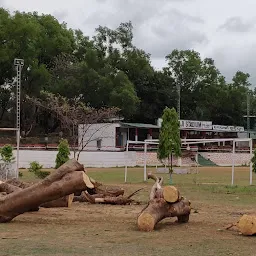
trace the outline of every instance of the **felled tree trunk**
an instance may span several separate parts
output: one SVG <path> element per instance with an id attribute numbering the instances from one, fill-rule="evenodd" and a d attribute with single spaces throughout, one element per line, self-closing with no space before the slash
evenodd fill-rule
<path id="1" fill-rule="evenodd" d="M 31 186 L 30 184 L 22 182 L 15 178 L 12 179 L 5 182 L 0 183 L 0 190 L 1 192 L 5 192 L 8 194 L 12 193 L 16 191 L 20 191 L 24 188 L 27 188 Z M 65 207 L 70 207 L 72 203 L 74 195 L 75 194 L 70 194 L 72 195 L 65 196 L 49 202 L 43 203 L 45 204 L 40 205 L 40 207 L 48 208 Z M 32 211 L 37 211 L 40 209 L 37 207 L 31 210 Z"/>
<path id="2" fill-rule="evenodd" d="M 5 182 L 0 182 L 0 192 L 6 192 L 8 194 L 12 193 L 16 191 L 21 191 L 22 189 L 11 184 L 9 184 Z"/>
<path id="3" fill-rule="evenodd" d="M 115 197 L 120 195 L 124 195 L 124 189 L 117 186 L 107 186 L 100 184 L 100 186 L 94 188 L 90 190 L 90 189 L 87 190 L 89 194 L 93 195 L 94 194 L 101 194 L 105 196 L 111 196 Z"/>
<path id="4" fill-rule="evenodd" d="M 6 196 L 0 203 L 0 222 L 8 222 L 17 216 L 23 213 L 28 211 L 33 208 L 38 207 L 44 203 L 58 199 L 58 198 L 72 194 L 77 191 L 81 190 L 85 190 L 88 188 L 92 188 L 94 187 L 89 178 L 84 172 L 84 167 L 80 164 L 74 159 L 67 162 L 50 175 L 40 182 L 31 186 L 20 191 L 14 192 Z"/>
<path id="5" fill-rule="evenodd" d="M 155 184 L 153 186 L 151 190 L 150 196 L 150 200 L 148 204 L 142 211 L 138 216 L 137 223 L 139 230 L 144 231 L 153 231 L 157 223 L 163 219 L 169 217 L 177 217 L 180 223 L 188 222 L 191 209 L 189 201 L 181 197 L 179 192 L 174 186 L 169 186 L 162 188 L 163 179 L 155 176 L 149 173 L 148 178 L 151 178 L 155 180 Z"/>
<path id="6" fill-rule="evenodd" d="M 31 184 L 24 182 L 21 181 L 16 178 L 15 178 L 5 181 L 5 183 L 10 184 L 17 187 L 24 189 L 29 187 L 33 184 Z"/>
<path id="7" fill-rule="evenodd" d="M 70 194 L 72 195 L 68 195 L 57 199 L 40 205 L 40 207 L 49 208 L 66 207 L 71 207 L 72 201 L 73 203 L 74 194 Z"/>
<path id="8" fill-rule="evenodd" d="M 256 215 L 250 215 L 244 214 L 239 220 L 236 226 L 237 226 L 238 230 L 244 235 L 255 235 L 256 233 Z"/>

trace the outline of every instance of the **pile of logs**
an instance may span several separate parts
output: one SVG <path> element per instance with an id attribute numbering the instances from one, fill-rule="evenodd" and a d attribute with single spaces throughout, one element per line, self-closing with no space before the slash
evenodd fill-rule
<path id="1" fill-rule="evenodd" d="M 187 200 L 180 196 L 180 193 L 176 187 L 172 186 L 168 186 L 162 187 L 163 181 L 163 177 L 159 178 L 152 174 L 148 174 L 148 178 L 154 180 L 155 182 L 151 190 L 150 195 L 150 200 L 147 206 L 142 210 L 137 219 L 137 223 L 139 230 L 144 231 L 153 231 L 157 223 L 163 219 L 169 217 L 177 217 L 177 221 L 180 223 L 185 223 L 189 221 L 189 217 L 191 210 L 190 201 Z"/>
<path id="2" fill-rule="evenodd" d="M 18 215 L 31 211 L 38 211 L 40 207 L 44 207 L 48 208 L 53 207 L 70 207 L 73 201 L 94 203 L 125 204 L 129 204 L 133 201 L 131 198 L 136 192 L 127 197 L 124 197 L 124 190 L 117 187 L 107 187 L 100 184 L 92 179 L 85 173 L 84 166 L 79 163 L 74 159 L 70 160 L 53 172 L 47 177 L 41 181 L 35 184 L 30 184 L 22 182 L 17 179 L 12 179 L 5 182 L 0 181 L 0 223 L 9 222 Z"/>

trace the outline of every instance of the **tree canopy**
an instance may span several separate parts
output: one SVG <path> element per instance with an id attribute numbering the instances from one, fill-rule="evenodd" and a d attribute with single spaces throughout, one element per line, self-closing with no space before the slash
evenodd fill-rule
<path id="1" fill-rule="evenodd" d="M 55 17 L 45 14 L 19 12 L 11 13 L 0 7 L 0 121 L 3 126 L 13 126 L 15 118 L 14 91 L 12 80 L 15 75 L 13 64 L 14 58 L 22 58 L 26 61 L 22 73 L 22 84 L 21 127 L 23 134 L 27 134 L 31 131 L 42 134 L 55 132 L 62 128 L 57 118 L 48 111 L 31 104 L 26 96 L 42 98 L 41 90 L 54 94 L 58 94 L 70 100 L 78 99 L 86 106 L 96 109 L 117 107 L 125 120 L 132 122 L 154 123 L 161 116 L 165 106 L 172 108 L 177 106 L 177 83 L 181 88 L 181 119 L 211 120 L 214 124 L 227 125 L 243 125 L 243 117 L 246 113 L 246 96 L 250 91 L 251 103 L 251 114 L 256 114 L 255 92 L 250 89 L 249 79 L 250 75 L 241 71 L 236 72 L 231 82 L 227 82 L 211 58 L 202 58 L 199 53 L 193 50 L 186 50 L 170 49 L 170 53 L 166 57 L 166 67 L 159 71 L 152 66 L 150 53 L 136 47 L 133 42 L 133 27 L 131 22 L 124 22 L 114 29 L 102 26 L 96 27 L 95 34 L 91 39 L 80 30 L 69 29 L 65 23 L 60 23 Z"/>

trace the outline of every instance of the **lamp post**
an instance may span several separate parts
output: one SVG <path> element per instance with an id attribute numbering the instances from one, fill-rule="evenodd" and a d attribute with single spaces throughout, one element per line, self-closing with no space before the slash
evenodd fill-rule
<path id="1" fill-rule="evenodd" d="M 15 58 L 14 63 L 15 68 L 16 66 L 16 125 L 17 131 L 16 129 L 17 146 L 16 165 L 17 172 L 16 174 L 18 179 L 19 171 L 19 155 L 20 137 L 20 102 L 21 84 L 21 74 L 22 68 L 24 65 L 24 60 L 22 59 Z"/>
<path id="2" fill-rule="evenodd" d="M 176 83 L 177 91 L 178 98 L 177 103 L 177 107 L 178 119 L 180 120 L 181 115 L 180 113 L 180 109 L 181 103 L 180 105 L 181 101 L 181 97 L 180 93 L 181 95 L 180 91 L 181 93 L 181 88 L 179 82 L 177 85 Z"/>

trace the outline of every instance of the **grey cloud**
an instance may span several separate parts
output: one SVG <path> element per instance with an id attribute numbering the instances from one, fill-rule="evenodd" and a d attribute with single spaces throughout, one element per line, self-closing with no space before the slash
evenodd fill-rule
<path id="1" fill-rule="evenodd" d="M 142 48 L 147 52 L 151 54 L 155 58 L 163 58 L 175 48 L 183 49 L 187 49 L 192 48 L 199 44 L 203 44 L 208 42 L 207 36 L 200 30 L 201 25 L 205 22 L 202 19 L 188 15 L 177 10 L 173 9 L 165 11 L 161 15 L 157 20 L 155 16 L 148 24 L 144 24 L 140 29 L 141 30 L 136 30 L 135 37 L 135 44 Z"/>
<path id="2" fill-rule="evenodd" d="M 107 1 L 103 8 L 95 12 L 90 14 L 83 24 L 88 27 L 91 26 L 97 27 L 100 25 L 107 26 L 111 28 L 115 28 L 122 22 L 131 21 L 134 27 L 134 42 L 136 46 L 143 49 L 154 57 L 161 57 L 163 58 L 175 48 L 191 48 L 198 44 L 207 43 L 207 37 L 201 30 L 202 25 L 204 25 L 204 20 L 199 17 L 184 13 L 173 7 L 174 5 L 169 2 L 171 1 L 163 0 L 156 1 L 150 0 L 142 0 L 138 1 L 134 0 L 128 0 L 124 1 L 116 0 L 111 0 L 112 6 L 110 9 Z M 176 0 L 172 0 L 171 2 L 176 2 Z"/>
<path id="3" fill-rule="evenodd" d="M 66 19 L 68 15 L 68 11 L 66 10 L 60 10 L 53 12 L 53 14 L 54 18 L 55 17 L 60 21 L 62 21 Z"/>
<path id="4" fill-rule="evenodd" d="M 253 21 L 244 22 L 241 17 L 232 17 L 228 19 L 227 19 L 225 23 L 219 27 L 220 30 L 224 30 L 232 32 L 248 32 L 254 29 L 255 27 L 255 22 Z"/>

